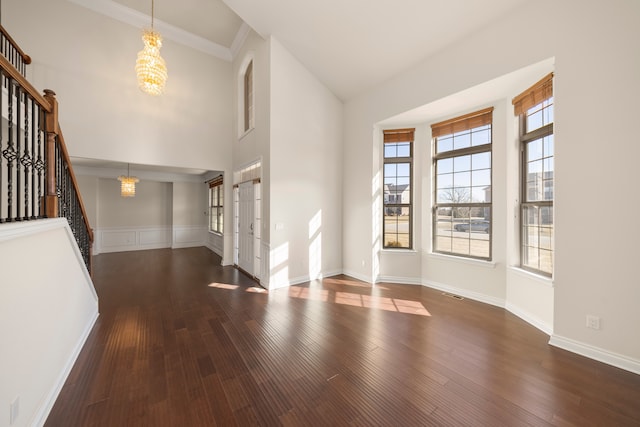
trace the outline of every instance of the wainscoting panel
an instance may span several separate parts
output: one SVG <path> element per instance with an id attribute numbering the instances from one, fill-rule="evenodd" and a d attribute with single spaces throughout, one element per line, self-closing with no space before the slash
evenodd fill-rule
<path id="1" fill-rule="evenodd" d="M 137 237 L 136 236 L 136 232 L 134 230 L 126 231 L 117 231 L 105 231 L 101 233 L 102 241 L 102 247 L 100 252 L 105 252 L 105 249 L 113 248 L 118 247 L 129 247 L 136 246 Z"/>
<path id="2" fill-rule="evenodd" d="M 270 279 L 270 244 L 264 241 L 261 241 L 261 253 L 260 284 L 267 289 L 269 289 Z"/>
<path id="3" fill-rule="evenodd" d="M 171 226 L 165 227 L 120 227 L 100 228 L 96 230 L 95 250 L 94 254 L 113 252 L 133 251 L 138 250 L 166 248 L 171 247 Z"/>
<path id="4" fill-rule="evenodd" d="M 223 258 L 224 248 L 224 237 L 219 234 L 207 231 L 206 241 L 205 245 L 215 253 Z"/>
<path id="5" fill-rule="evenodd" d="M 204 246 L 207 244 L 208 231 L 206 226 L 173 226 L 173 237 L 172 248 L 180 248 Z"/>

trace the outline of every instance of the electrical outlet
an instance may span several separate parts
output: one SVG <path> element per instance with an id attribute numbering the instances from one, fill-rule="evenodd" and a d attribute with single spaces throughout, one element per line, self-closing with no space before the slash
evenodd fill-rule
<path id="1" fill-rule="evenodd" d="M 10 425 L 14 425 L 15 421 L 16 421 L 19 415 L 19 411 L 20 399 L 19 397 L 16 397 L 12 403 L 10 405 Z"/>
<path id="2" fill-rule="evenodd" d="M 596 316 L 591 315 L 587 315 L 586 318 L 586 327 L 591 329 L 598 330 L 600 329 L 600 318 Z"/>

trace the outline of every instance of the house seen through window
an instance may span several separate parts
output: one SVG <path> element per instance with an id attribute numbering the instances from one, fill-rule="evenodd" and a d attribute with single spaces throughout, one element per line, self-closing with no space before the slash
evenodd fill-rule
<path id="1" fill-rule="evenodd" d="M 520 120 L 521 166 L 520 226 L 520 260 L 522 268 L 546 276 L 553 276 L 554 226 L 553 206 L 554 202 L 554 135 L 553 130 L 554 114 L 552 73 L 513 99 L 514 111 Z"/>
<path id="2" fill-rule="evenodd" d="M 386 130 L 382 133 L 384 138 L 383 171 L 383 248 L 392 248 L 411 249 L 413 244 L 412 239 L 412 193 L 413 145 L 415 129 L 397 129 L 395 130 Z"/>
<path id="3" fill-rule="evenodd" d="M 432 125 L 435 190 L 433 208 L 433 252 L 489 260 L 491 259 L 492 199 L 492 107 L 486 109 L 441 122 Z"/>

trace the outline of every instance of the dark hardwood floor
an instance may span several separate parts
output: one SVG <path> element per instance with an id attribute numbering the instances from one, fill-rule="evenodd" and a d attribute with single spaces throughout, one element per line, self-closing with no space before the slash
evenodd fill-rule
<path id="1" fill-rule="evenodd" d="M 547 336 L 505 310 L 466 299 L 457 300 L 425 287 L 393 284 L 369 285 L 342 275 L 268 293 L 232 267 L 220 267 L 220 258 L 205 248 L 102 254 L 94 258 L 94 280 L 100 300 L 101 314 L 49 416 L 46 426 L 331 426 L 348 425 L 371 426 L 524 426 L 640 426 L 640 376 L 549 346 Z"/>

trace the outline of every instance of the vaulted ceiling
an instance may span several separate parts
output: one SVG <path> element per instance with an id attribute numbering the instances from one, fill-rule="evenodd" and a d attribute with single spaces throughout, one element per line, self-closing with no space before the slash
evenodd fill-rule
<path id="1" fill-rule="evenodd" d="M 344 102 L 389 79 L 449 45 L 470 36 L 479 29 L 490 24 L 519 6 L 527 0 L 378 0 L 153 0 L 156 26 L 165 38 L 172 39 L 228 61 L 232 60 L 249 27 L 264 37 L 273 36 Z M 150 25 L 152 0 L 68 0 L 140 28 Z M 424 119 L 432 105 L 389 119 L 396 123 Z M 73 159 L 78 165 L 99 168 L 124 168 L 124 164 L 117 165 L 89 159 Z M 448 108 L 456 105 L 457 99 L 449 99 L 437 104 L 440 114 Z M 186 174 L 200 174 L 206 171 L 185 169 L 168 171 Z M 165 168 L 148 166 L 148 172 L 166 172 Z M 474 94 L 465 93 L 466 101 Z M 141 171 L 145 165 L 134 165 Z"/>
<path id="2" fill-rule="evenodd" d="M 154 0 L 154 13 L 156 20 L 167 24 L 205 43 L 203 50 L 230 61 L 238 47 L 234 45 L 248 26 L 264 37 L 274 36 L 331 90 L 342 100 L 347 100 L 382 82 L 451 44 L 466 37 L 523 4 L 525 0 L 320 0 Z M 69 0 L 100 11 L 131 11 L 130 17 L 150 19 L 152 0 Z M 162 33 L 167 39 L 173 36 Z"/>
<path id="3" fill-rule="evenodd" d="M 154 18 L 180 28 L 224 47 L 230 48 L 243 22 L 241 18 L 237 15 L 221 0 L 154 0 Z M 113 0 L 126 7 L 147 15 L 151 15 L 151 0 Z"/>

